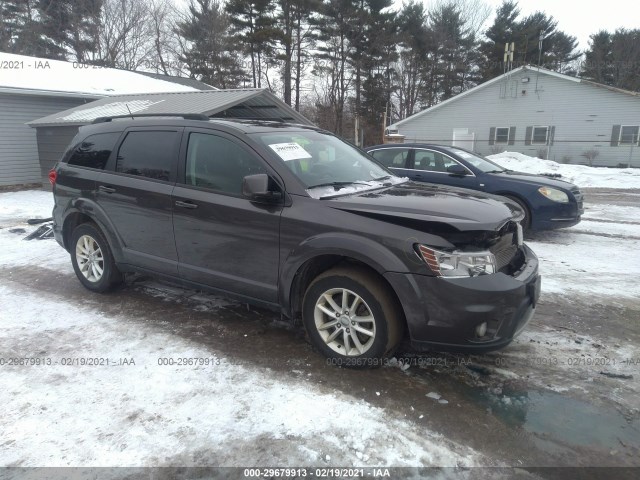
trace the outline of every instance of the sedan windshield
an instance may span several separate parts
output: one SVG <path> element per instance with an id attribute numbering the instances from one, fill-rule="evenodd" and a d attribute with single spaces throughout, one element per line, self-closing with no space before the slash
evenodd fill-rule
<path id="1" fill-rule="evenodd" d="M 475 167 L 485 173 L 502 172 L 507 170 L 483 157 L 481 157 L 465 150 L 454 148 L 449 148 L 448 150 L 468 162 Z"/>
<path id="2" fill-rule="evenodd" d="M 304 184 L 311 195 L 318 198 L 328 196 L 323 193 L 312 192 L 312 190 L 324 191 L 335 194 L 346 193 L 381 186 L 385 183 L 398 183 L 401 179 L 356 148 L 334 136 L 314 131 L 284 131 L 252 134 L 252 137 L 258 139 L 272 151 Z"/>

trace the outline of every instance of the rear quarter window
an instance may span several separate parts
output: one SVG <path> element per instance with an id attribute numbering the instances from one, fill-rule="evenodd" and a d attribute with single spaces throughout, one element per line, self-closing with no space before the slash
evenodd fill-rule
<path id="1" fill-rule="evenodd" d="M 108 133 L 91 135 L 86 138 L 79 144 L 72 149 L 67 161 L 68 165 L 96 169 L 104 169 L 114 147 L 120 135 L 120 131 L 115 133 Z"/>
<path id="2" fill-rule="evenodd" d="M 169 181 L 177 159 L 176 154 L 176 147 L 178 132 L 172 131 L 134 131 L 128 133 L 119 148 L 116 165 L 116 171 L 125 174 L 141 176 L 157 180 Z"/>

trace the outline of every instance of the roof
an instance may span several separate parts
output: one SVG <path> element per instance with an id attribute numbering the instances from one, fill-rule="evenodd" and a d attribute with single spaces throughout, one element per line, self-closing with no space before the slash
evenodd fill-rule
<path id="1" fill-rule="evenodd" d="M 515 69 L 481 84 L 435 105 L 425 109 L 411 116 L 390 125 L 386 128 L 396 128 L 401 125 L 420 116 L 431 113 L 441 107 L 459 100 L 502 80 L 506 77 L 513 75 L 519 72 L 523 72 L 528 71 L 534 73 L 540 72 L 541 73 L 568 81 L 600 87 L 611 91 L 636 97 L 640 97 L 640 92 L 636 92 L 617 88 L 597 83 L 592 81 L 555 72 L 541 67 L 531 66 L 527 65 Z"/>
<path id="2" fill-rule="evenodd" d="M 0 61 L 3 65 L 2 75 L 0 75 L 0 93 L 83 98 L 95 99 L 115 95 L 141 93 L 197 91 L 194 87 L 125 70 L 86 65 L 63 61 L 46 59 L 0 52 Z"/>
<path id="3" fill-rule="evenodd" d="M 193 88 L 197 90 L 217 90 L 217 88 L 196 79 L 192 78 L 168 75 L 157 73 L 147 72 L 143 72 L 139 71 L 135 73 L 137 73 L 153 78 L 170 82 Z"/>
<path id="4" fill-rule="evenodd" d="M 273 120 L 311 125 L 310 121 L 280 100 L 266 89 L 230 89 L 171 93 L 124 95 L 105 98 L 32 121 L 27 124 L 33 127 L 83 125 L 90 123 L 97 118 L 133 114 L 202 114 L 210 117 Z"/>

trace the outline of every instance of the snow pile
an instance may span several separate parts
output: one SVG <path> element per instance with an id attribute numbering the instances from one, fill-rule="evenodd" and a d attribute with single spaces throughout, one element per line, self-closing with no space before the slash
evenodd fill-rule
<path id="1" fill-rule="evenodd" d="M 529 156 L 516 152 L 504 152 L 486 157 L 504 168 L 516 171 L 534 174 L 561 174 L 561 180 L 573 183 L 580 187 L 627 189 L 640 189 L 640 169 L 634 168 L 617 168 L 591 167 L 582 165 L 562 164 L 549 160 L 545 160 Z"/>
<path id="2" fill-rule="evenodd" d="M 171 92 L 181 92 L 198 91 L 193 88 L 167 81 L 156 79 L 131 71 L 78 64 L 70 62 L 37 58 L 0 52 L 0 62 L 7 66 L 0 77 L 0 87 L 79 93 L 96 96 L 106 96 L 128 94 Z"/>

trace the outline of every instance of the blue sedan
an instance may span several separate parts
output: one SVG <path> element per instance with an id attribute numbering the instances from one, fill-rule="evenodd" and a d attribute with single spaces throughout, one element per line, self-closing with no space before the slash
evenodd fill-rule
<path id="1" fill-rule="evenodd" d="M 508 170 L 472 152 L 456 147 L 427 144 L 385 144 L 366 148 L 367 152 L 377 160 L 400 176 L 404 176 L 416 181 L 448 185 L 482 191 L 507 197 L 519 204 L 526 214 L 522 224 L 524 229 L 539 230 L 552 229 L 572 226 L 580 222 L 583 211 L 583 196 L 578 187 L 570 183 L 558 179 Z"/>

